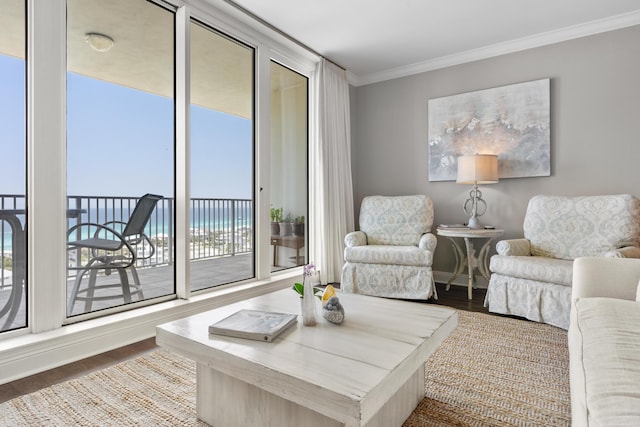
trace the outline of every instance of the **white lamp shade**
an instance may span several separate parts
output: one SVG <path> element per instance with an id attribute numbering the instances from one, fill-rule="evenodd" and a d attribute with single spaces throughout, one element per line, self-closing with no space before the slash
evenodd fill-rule
<path id="1" fill-rule="evenodd" d="M 487 154 L 475 154 L 477 155 L 463 156 L 458 157 L 457 172 L 457 177 L 456 182 L 460 184 L 492 184 L 498 182 L 498 156 Z"/>

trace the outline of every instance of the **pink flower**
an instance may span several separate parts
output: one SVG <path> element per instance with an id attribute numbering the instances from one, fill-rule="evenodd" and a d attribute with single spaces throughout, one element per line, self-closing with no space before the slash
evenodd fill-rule
<path id="1" fill-rule="evenodd" d="M 310 263 L 306 265 L 304 269 L 304 276 L 310 276 L 312 271 L 315 271 L 315 265 L 312 263 Z"/>

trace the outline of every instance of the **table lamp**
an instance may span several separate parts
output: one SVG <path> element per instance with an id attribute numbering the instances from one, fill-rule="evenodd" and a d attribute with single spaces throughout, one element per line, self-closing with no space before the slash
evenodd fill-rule
<path id="1" fill-rule="evenodd" d="M 486 212 L 487 206 L 486 202 L 482 198 L 482 193 L 478 188 L 478 184 L 492 184 L 498 182 L 498 156 L 487 154 L 476 154 L 474 155 L 467 155 L 458 157 L 456 182 L 460 184 L 472 184 L 473 188 L 469 193 L 469 197 L 464 203 L 463 207 L 464 211 L 469 217 L 468 226 L 473 229 L 483 228 L 481 227 L 477 218 Z"/>

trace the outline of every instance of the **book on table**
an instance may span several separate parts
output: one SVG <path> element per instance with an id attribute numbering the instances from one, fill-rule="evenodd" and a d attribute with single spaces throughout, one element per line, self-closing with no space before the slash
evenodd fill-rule
<path id="1" fill-rule="evenodd" d="M 441 224 L 437 226 L 439 227 L 437 228 L 446 229 L 462 229 L 467 230 L 471 228 L 467 225 L 463 224 Z"/>
<path id="2" fill-rule="evenodd" d="M 241 309 L 237 312 L 209 326 L 209 333 L 213 334 L 257 340 L 270 342 L 281 333 L 297 321 L 297 315 L 286 313 L 270 312 L 258 310 Z"/>

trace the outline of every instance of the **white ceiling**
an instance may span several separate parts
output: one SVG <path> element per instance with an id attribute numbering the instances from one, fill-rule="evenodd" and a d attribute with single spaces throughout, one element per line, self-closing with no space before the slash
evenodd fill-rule
<path id="1" fill-rule="evenodd" d="M 633 25 L 640 24 L 640 1 L 634 0 L 361 0 L 224 0 L 236 4 L 349 71 L 350 81 L 355 85 L 370 83 L 529 48 Z"/>

